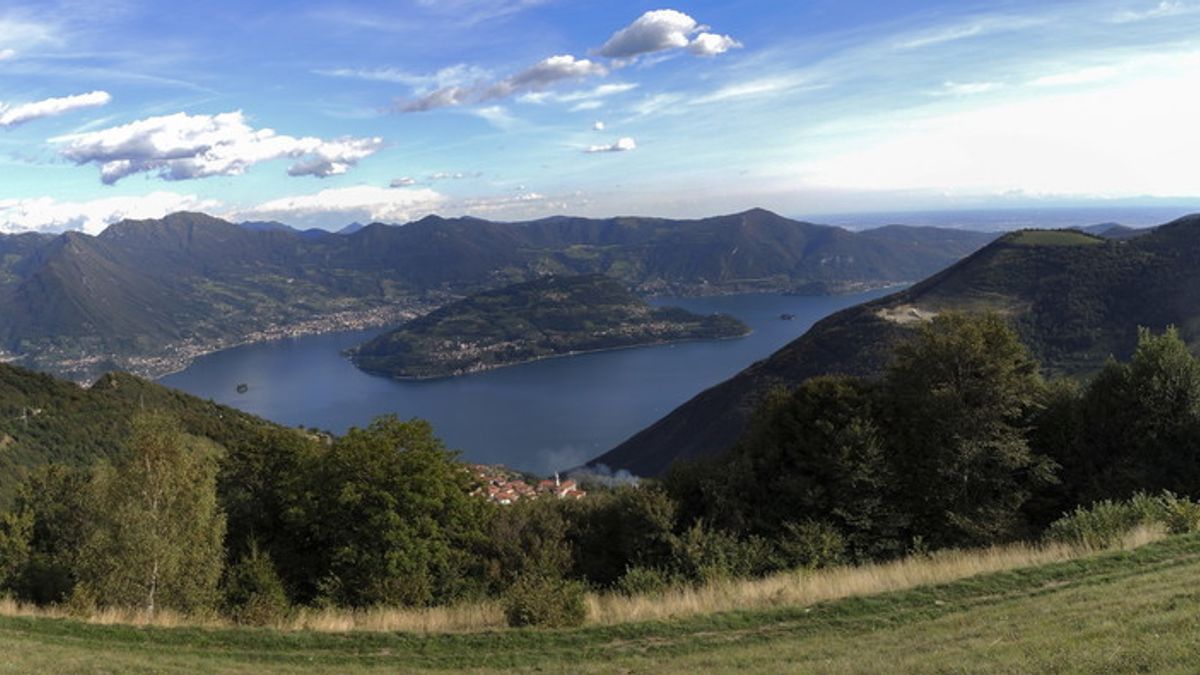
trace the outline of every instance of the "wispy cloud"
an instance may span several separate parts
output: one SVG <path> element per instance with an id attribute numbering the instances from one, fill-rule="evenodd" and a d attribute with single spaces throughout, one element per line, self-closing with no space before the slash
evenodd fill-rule
<path id="1" fill-rule="evenodd" d="M 551 87 L 566 81 L 581 81 L 591 77 L 607 75 L 608 70 L 605 66 L 587 59 L 580 59 L 570 55 L 557 55 L 545 59 L 507 78 L 493 82 L 481 82 L 470 85 L 457 85 L 444 86 L 417 98 L 402 102 L 398 106 L 401 112 L 419 112 L 440 108 L 482 103 L 515 95 L 542 92 Z"/>
<path id="2" fill-rule="evenodd" d="M 471 114 L 484 120 L 493 126 L 499 129 L 505 130 L 513 128 L 518 122 L 506 107 L 497 105 L 476 108 L 469 110 Z"/>
<path id="3" fill-rule="evenodd" d="M 548 4 L 553 0 L 418 0 L 418 5 L 430 11 L 448 16 L 468 26 L 473 26 L 483 22 L 505 18 L 536 7 Z"/>
<path id="4" fill-rule="evenodd" d="M 11 52 L 16 49 L 21 49 L 60 42 L 60 29 L 49 23 L 35 20 L 19 14 L 0 15 L 0 38 L 3 42 L 5 51 Z"/>
<path id="5" fill-rule="evenodd" d="M 1120 73 L 1117 68 L 1109 66 L 1096 66 L 1073 71 L 1044 76 L 1032 80 L 1029 84 L 1036 87 L 1050 87 L 1069 86 L 1102 82 L 1111 79 Z"/>
<path id="6" fill-rule="evenodd" d="M 712 92 L 697 97 L 691 100 L 691 104 L 704 104 L 718 102 L 723 102 L 736 99 L 777 94 L 782 91 L 793 89 L 803 85 L 803 79 L 792 77 L 767 77 L 743 82 L 737 82 L 723 86 Z"/>
<path id="7" fill-rule="evenodd" d="M 902 50 L 915 49 L 957 41 L 977 36 L 984 32 L 983 25 L 976 23 L 967 24 L 942 28 L 906 39 L 896 44 L 897 48 Z"/>
<path id="8" fill-rule="evenodd" d="M 592 101 L 632 91 L 638 88 L 640 84 L 628 82 L 618 82 L 602 84 L 590 89 L 563 93 L 551 92 L 539 92 L 526 94 L 517 99 L 522 102 L 529 103 L 544 103 L 548 102 L 569 103 Z"/>
<path id="9" fill-rule="evenodd" d="M 1184 2 L 1177 0 L 1164 0 L 1154 6 L 1142 11 L 1122 10 L 1113 15 L 1111 19 L 1112 23 L 1130 23 L 1179 15 L 1196 10 L 1187 6 Z"/>
<path id="10" fill-rule="evenodd" d="M 990 81 L 968 82 L 961 82 L 947 81 L 943 83 L 941 94 L 960 96 L 968 96 L 986 93 L 998 90 L 1004 86 L 1003 83 Z"/>
<path id="11" fill-rule="evenodd" d="M 427 90 L 482 81 L 490 76 L 489 72 L 482 68 L 466 64 L 458 64 L 439 69 L 435 72 L 422 74 L 392 67 L 366 68 L 353 69 L 349 68 L 317 69 L 311 72 L 322 76 L 406 85 L 418 90 Z"/>

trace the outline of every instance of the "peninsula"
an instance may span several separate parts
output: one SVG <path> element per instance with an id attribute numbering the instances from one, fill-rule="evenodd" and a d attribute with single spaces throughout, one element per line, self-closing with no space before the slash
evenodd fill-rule
<path id="1" fill-rule="evenodd" d="M 461 375 L 559 355 L 689 340 L 734 338 L 747 334 L 750 330 L 736 318 L 719 314 L 704 316 L 678 308 L 650 306 L 619 282 L 603 275 L 546 277 L 472 295 L 405 324 L 358 347 L 350 353 L 355 364 L 362 369 L 407 380 Z"/>

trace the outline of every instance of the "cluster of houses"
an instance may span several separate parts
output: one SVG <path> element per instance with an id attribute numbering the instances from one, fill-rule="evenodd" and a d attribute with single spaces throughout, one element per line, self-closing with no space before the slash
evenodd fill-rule
<path id="1" fill-rule="evenodd" d="M 480 479 L 482 485 L 476 493 L 486 497 L 489 501 L 502 505 L 512 504 L 523 499 L 528 500 L 549 497 L 564 499 L 580 499 L 586 496 L 586 491 L 582 490 L 573 479 L 562 479 L 556 472 L 553 479 L 548 479 L 532 484 L 516 474 L 503 468 L 483 465 L 469 465 L 470 470 Z"/>

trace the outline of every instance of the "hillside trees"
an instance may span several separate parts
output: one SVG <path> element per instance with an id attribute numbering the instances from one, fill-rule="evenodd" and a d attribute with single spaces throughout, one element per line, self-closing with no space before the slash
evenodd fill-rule
<path id="1" fill-rule="evenodd" d="M 327 601 L 357 607 L 382 604 L 421 605 L 451 601 L 478 590 L 482 576 L 480 550 L 484 547 L 486 522 L 491 506 L 470 494 L 475 485 L 472 477 L 434 435 L 428 422 L 417 420 L 402 422 L 391 416 L 376 420 L 366 429 L 352 429 L 318 460 L 312 479 L 318 481 L 308 515 L 314 543 L 321 556 L 321 590 Z"/>
<path id="2" fill-rule="evenodd" d="M 915 541 L 935 547 L 990 543 L 1020 536 L 1027 529 L 1022 509 L 1040 487 L 1053 480 L 1054 463 L 1032 450 L 1026 437 L 1033 417 L 1041 408 L 1046 392 L 1035 362 L 1000 317 L 945 314 L 922 327 L 913 340 L 899 349 L 882 381 L 843 377 L 813 377 L 791 393 L 777 392 L 765 400 L 745 436 L 722 458 L 682 465 L 668 475 L 667 488 L 681 503 L 685 518 L 702 518 L 742 536 L 763 535 L 781 551 L 813 548 L 829 530 L 845 539 L 850 555 L 861 560 L 900 554 Z"/>
<path id="3" fill-rule="evenodd" d="M 322 483 L 316 472 L 326 445 L 317 437 L 290 429 L 262 428 L 229 443 L 218 478 L 218 496 L 227 516 L 226 547 L 230 564 L 248 555 L 250 559 L 268 558 L 276 563 L 278 572 L 291 598 L 308 601 L 318 594 L 317 581 L 323 573 L 321 556 L 315 538 L 318 534 L 308 521 L 314 514 Z M 249 555 L 253 548 L 260 549 L 260 556 Z"/>
<path id="4" fill-rule="evenodd" d="M 160 606 L 189 610 L 213 605 L 224 560 L 225 519 L 216 499 L 217 445 L 184 435 L 175 419 L 159 414 L 139 414 L 133 421 L 129 453 L 113 464 L 97 467 L 92 480 L 89 532 L 77 565 L 80 582 L 101 604 L 141 607 L 151 614 Z"/>
<path id="5" fill-rule="evenodd" d="M 896 479 L 895 503 L 911 518 L 910 529 L 932 546 L 974 545 L 1002 540 L 1021 533 L 1020 508 L 1040 485 L 1053 480 L 1052 463 L 1032 452 L 1026 437 L 1027 425 L 1044 392 L 1038 365 L 1010 327 L 996 314 L 973 316 L 952 313 L 941 315 L 922 327 L 918 338 L 899 347 L 883 381 L 884 419 Z"/>
<path id="6" fill-rule="evenodd" d="M 49 464 L 36 467 L 18 488 L 13 512 L 8 515 L 13 525 L 25 523 L 27 542 L 26 555 L 10 580 L 10 586 L 22 597 L 41 604 L 59 602 L 69 596 L 77 581 L 77 568 L 79 552 L 92 526 L 89 473 L 57 464 Z"/>
<path id="7" fill-rule="evenodd" d="M 1080 433 L 1070 442 L 1057 447 L 1071 502 L 1084 504 L 1101 499 L 1123 499 L 1138 491 L 1169 491 L 1188 496 L 1200 495 L 1200 362 L 1190 354 L 1175 327 L 1158 335 L 1141 328 L 1137 347 L 1129 363 L 1108 362 L 1076 402 Z"/>

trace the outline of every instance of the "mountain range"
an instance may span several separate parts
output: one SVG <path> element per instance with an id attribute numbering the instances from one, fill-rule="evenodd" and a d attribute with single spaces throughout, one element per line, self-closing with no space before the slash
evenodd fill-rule
<path id="1" fill-rule="evenodd" d="M 709 294 L 748 291 L 829 291 L 915 280 L 931 274 L 985 244 L 995 235 L 964 231 L 894 226 L 859 232 L 791 220 L 757 208 L 743 213 L 696 220 L 555 217 L 518 224 L 432 216 L 401 226 L 376 223 L 340 235 L 297 231 L 279 223 L 234 224 L 199 213 L 177 213 L 158 220 L 128 220 L 113 224 L 96 237 L 72 231 L 58 236 L 0 234 L 0 358 L 83 381 L 115 368 L 153 377 L 183 367 L 195 356 L 239 343 L 314 332 L 395 324 L 468 294 L 550 274 L 608 274 L 642 294 Z"/>
<path id="2" fill-rule="evenodd" d="M 878 375 L 885 367 L 893 346 L 922 321 L 943 311 L 996 311 L 1010 319 L 1024 341 L 1049 373 L 1084 375 L 1095 371 L 1111 356 L 1127 358 L 1135 347 L 1138 326 L 1159 330 L 1174 324 L 1194 350 L 1200 343 L 1200 215 L 1192 215 L 1131 237 L 1119 228 L 1111 239 L 1075 230 L 1027 230 L 1007 234 L 967 258 L 901 292 L 836 313 L 813 326 L 806 334 L 730 379 L 703 392 L 625 442 L 589 463 L 646 476 L 659 475 L 676 459 L 718 454 L 734 444 L 760 399 L 773 386 L 791 387 L 810 377 L 823 374 Z"/>

